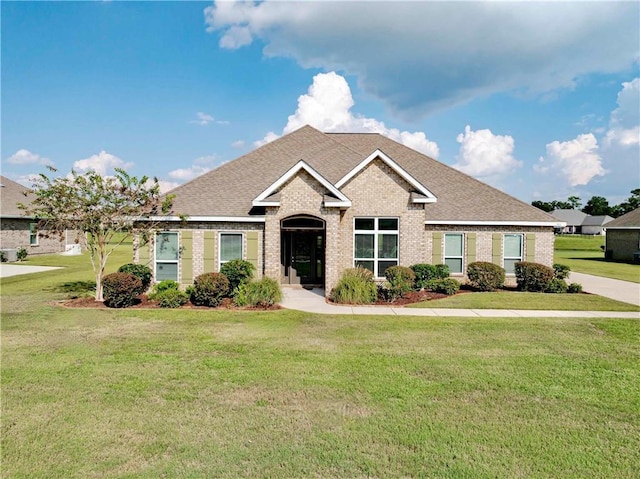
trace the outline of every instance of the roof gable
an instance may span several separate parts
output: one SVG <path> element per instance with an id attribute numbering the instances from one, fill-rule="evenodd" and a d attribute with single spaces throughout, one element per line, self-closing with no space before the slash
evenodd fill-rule
<path id="1" fill-rule="evenodd" d="M 631 211 L 613 220 L 606 225 L 607 231 L 608 229 L 627 228 L 640 228 L 640 208 Z"/>
<path id="2" fill-rule="evenodd" d="M 1 217 L 28 217 L 25 213 L 25 211 L 18 208 L 18 204 L 21 203 L 27 205 L 31 202 L 30 195 L 26 194 L 30 189 L 3 176 L 0 176 L 0 198 L 1 202 L 0 207 Z"/>
<path id="3" fill-rule="evenodd" d="M 331 195 L 325 195 L 324 204 L 327 207 L 351 207 L 351 201 L 343 193 L 303 160 L 299 160 L 295 165 L 288 170 L 274 182 L 270 185 L 252 201 L 252 205 L 256 207 L 263 206 L 280 206 L 280 199 L 276 195 L 280 188 L 287 182 L 302 171 L 305 171 L 323 186 Z"/>
<path id="4" fill-rule="evenodd" d="M 340 188 L 364 169 L 375 160 L 379 159 L 393 170 L 413 187 L 415 188 L 418 195 L 411 195 L 412 202 L 417 203 L 435 203 L 437 200 L 436 196 L 432 193 L 409 173 L 395 162 L 387 155 L 379 149 L 376 150 L 354 167 L 336 183 L 336 187 Z"/>

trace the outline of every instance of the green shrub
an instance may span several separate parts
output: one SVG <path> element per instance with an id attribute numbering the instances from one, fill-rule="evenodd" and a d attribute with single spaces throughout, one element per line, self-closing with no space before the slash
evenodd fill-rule
<path id="1" fill-rule="evenodd" d="M 18 261 L 22 261 L 26 259 L 28 254 L 27 250 L 23 247 L 17 249 L 17 259 Z"/>
<path id="2" fill-rule="evenodd" d="M 553 266 L 554 273 L 554 277 L 563 280 L 567 278 L 570 272 L 570 268 L 569 266 L 557 263 L 554 263 Z"/>
<path id="3" fill-rule="evenodd" d="M 233 292 L 233 301 L 236 306 L 243 307 L 248 305 L 247 292 L 247 283 L 241 283 Z"/>
<path id="4" fill-rule="evenodd" d="M 467 275 L 469 283 L 475 289 L 482 291 L 493 291 L 502 287 L 505 281 L 505 270 L 498 265 L 488 262 L 471 262 L 467 268 Z"/>
<path id="5" fill-rule="evenodd" d="M 200 305 L 212 307 L 217 307 L 230 292 L 229 282 L 226 276 L 221 273 L 204 273 L 195 278 L 193 287 L 190 290 L 190 301 L 195 305 Z"/>
<path id="6" fill-rule="evenodd" d="M 539 292 L 546 292 L 551 281 L 554 277 L 554 269 L 538 263 L 528 262 L 515 262 L 515 272 L 518 289 L 522 291 Z"/>
<path id="7" fill-rule="evenodd" d="M 445 278 L 441 279 L 433 279 L 428 282 L 426 288 L 434 292 L 449 295 L 454 295 L 459 291 L 460 287 L 460 283 L 456 280 L 452 278 Z"/>
<path id="8" fill-rule="evenodd" d="M 7 256 L 5 252 L 4 251 L 0 251 L 0 262 L 7 262 Z"/>
<path id="9" fill-rule="evenodd" d="M 180 291 L 179 285 L 176 281 L 172 280 L 164 280 L 154 285 L 152 292 L 148 295 L 150 300 L 156 300 L 159 295 L 166 291 Z"/>
<path id="10" fill-rule="evenodd" d="M 256 267 L 250 262 L 245 260 L 237 259 L 223 263 L 220 269 L 220 273 L 224 274 L 227 278 L 229 282 L 231 291 L 233 291 L 241 284 L 249 281 L 253 276 Z"/>
<path id="11" fill-rule="evenodd" d="M 568 290 L 568 286 L 564 279 L 556 278 L 552 278 L 547 287 L 545 291 L 547 293 L 566 293 Z"/>
<path id="12" fill-rule="evenodd" d="M 426 284 L 429 280 L 436 279 L 436 265 L 422 263 L 409 266 L 414 273 L 416 278 L 415 281 L 415 288 L 418 290 L 425 288 Z"/>
<path id="13" fill-rule="evenodd" d="M 437 264 L 439 265 L 435 265 L 436 272 L 435 279 L 445 279 L 449 277 L 450 275 L 450 269 L 448 265 L 444 264 Z"/>
<path id="14" fill-rule="evenodd" d="M 128 273 L 114 273 L 104 276 L 102 284 L 103 286 L 103 292 L 104 302 L 106 306 L 116 308 L 125 308 L 134 304 L 137 297 L 142 286 L 140 279 L 133 275 Z"/>
<path id="15" fill-rule="evenodd" d="M 282 297 L 282 292 L 278 281 L 271 278 L 265 277 L 258 281 L 254 281 L 241 285 L 244 290 L 244 297 L 248 306 L 261 307 L 269 307 L 281 301 Z"/>
<path id="16" fill-rule="evenodd" d="M 394 290 L 400 297 L 413 289 L 416 276 L 412 269 L 402 266 L 393 266 L 386 269 L 385 276 L 390 285 L 390 289 Z"/>
<path id="17" fill-rule="evenodd" d="M 131 263 L 123 265 L 119 267 L 118 272 L 130 273 L 137 277 L 141 280 L 142 285 L 142 289 L 139 294 L 146 292 L 151 284 L 152 276 L 152 272 L 150 268 L 144 265 Z"/>
<path id="18" fill-rule="evenodd" d="M 164 308 L 178 308 L 187 303 L 189 299 L 188 294 L 180 290 L 176 289 L 168 289 L 156 294 L 154 299 L 158 302 L 159 307 Z"/>
<path id="19" fill-rule="evenodd" d="M 569 284 L 567 290 L 568 293 L 575 294 L 582 293 L 583 289 L 581 284 L 577 283 L 573 283 Z"/>
<path id="20" fill-rule="evenodd" d="M 365 304 L 375 302 L 377 295 L 377 291 L 372 272 L 362 267 L 358 267 L 345 270 L 341 278 L 333 289 L 330 294 L 331 300 L 337 303 L 352 304 Z"/>

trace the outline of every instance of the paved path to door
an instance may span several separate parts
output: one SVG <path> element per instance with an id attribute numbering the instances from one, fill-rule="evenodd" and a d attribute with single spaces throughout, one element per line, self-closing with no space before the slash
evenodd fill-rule
<path id="1" fill-rule="evenodd" d="M 597 276 L 574 272 L 570 272 L 569 282 L 574 282 L 582 284 L 583 291 L 640 306 L 640 284 Z M 638 274 L 640 278 L 640 266 L 638 266 Z"/>
<path id="2" fill-rule="evenodd" d="M 384 315 L 445 317 L 568 317 L 599 318 L 629 318 L 640 319 L 640 312 L 583 311 L 516 310 L 479 309 L 409 308 L 385 306 L 361 306 L 335 305 L 326 302 L 323 289 L 315 288 L 311 290 L 307 290 L 300 287 L 286 286 L 283 289 L 283 300 L 281 304 L 285 308 L 320 314 Z"/>
<path id="3" fill-rule="evenodd" d="M 10 277 L 13 276 L 27 274 L 40 272 L 58 269 L 62 269 L 59 267 L 54 267 L 36 266 L 17 264 L 0 263 L 0 278 Z"/>

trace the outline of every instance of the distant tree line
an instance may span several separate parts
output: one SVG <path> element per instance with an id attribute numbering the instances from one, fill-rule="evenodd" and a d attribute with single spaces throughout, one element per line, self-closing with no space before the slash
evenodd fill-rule
<path id="1" fill-rule="evenodd" d="M 587 214 L 595 216 L 608 215 L 615 218 L 623 215 L 639 207 L 640 207 L 640 187 L 630 191 L 631 195 L 626 201 L 614 206 L 610 206 L 607 199 L 601 196 L 592 196 L 581 209 L 582 204 L 580 198 L 576 196 L 571 196 L 565 201 L 558 201 L 556 200 L 548 202 L 540 201 L 532 201 L 532 205 L 544 211 L 549 212 L 558 209 L 571 209 L 580 210 Z"/>

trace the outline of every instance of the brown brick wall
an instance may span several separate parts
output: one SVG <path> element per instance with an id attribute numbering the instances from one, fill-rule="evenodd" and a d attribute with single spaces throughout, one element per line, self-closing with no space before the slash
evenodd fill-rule
<path id="1" fill-rule="evenodd" d="M 62 252 L 65 250 L 65 239 L 60 240 L 59 236 L 54 236 L 47 238 L 42 235 L 38 236 L 38 245 L 29 245 L 30 236 L 29 231 L 29 226 L 32 220 L 10 219 L 2 219 L 0 230 L 0 249 L 16 249 L 24 247 L 27 251 L 28 255 L 47 254 Z"/>

